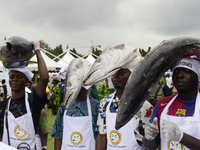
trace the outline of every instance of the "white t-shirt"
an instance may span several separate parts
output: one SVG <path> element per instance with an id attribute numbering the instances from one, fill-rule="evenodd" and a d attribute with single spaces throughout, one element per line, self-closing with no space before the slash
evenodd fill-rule
<path id="1" fill-rule="evenodd" d="M 172 77 L 170 76 L 171 77 L 166 77 L 166 83 L 169 88 L 173 87 L 172 82 Z"/>

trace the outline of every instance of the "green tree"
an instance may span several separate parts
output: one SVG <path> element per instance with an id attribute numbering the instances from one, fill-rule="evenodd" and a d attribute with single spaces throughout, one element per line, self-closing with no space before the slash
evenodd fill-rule
<path id="1" fill-rule="evenodd" d="M 98 50 L 97 48 L 93 48 L 92 53 L 96 55 L 97 56 L 99 56 L 102 52 L 102 50 Z M 95 59 L 97 58 L 95 57 L 94 55 Z"/>
<path id="2" fill-rule="evenodd" d="M 145 57 L 151 49 L 151 47 L 148 47 L 148 50 L 146 51 L 143 49 L 139 48 L 139 51 L 143 57 Z"/>
<path id="3" fill-rule="evenodd" d="M 62 45 L 61 44 L 59 45 L 55 48 L 53 49 L 52 54 L 55 54 L 53 55 L 57 56 L 63 53 Z M 55 59 L 56 62 L 60 60 L 61 59 Z M 60 57 L 58 58 L 62 58 L 64 55 L 64 54 Z"/>
<path id="4" fill-rule="evenodd" d="M 49 47 L 49 43 L 48 45 L 44 40 L 40 40 L 41 44 L 41 48 L 56 56 L 57 56 L 63 53 L 62 45 L 61 44 L 57 46 L 55 46 L 57 47 L 53 49 Z M 47 56 L 52 59 L 55 57 L 47 53 L 46 54 Z M 56 62 L 60 60 L 58 59 L 55 60 Z M 61 59 L 64 55 L 64 54 L 60 57 Z"/>
<path id="5" fill-rule="evenodd" d="M 49 46 L 44 40 L 40 40 L 41 46 L 41 48 L 45 50 L 50 51 L 52 50 Z"/>
<path id="6" fill-rule="evenodd" d="M 71 52 L 73 52 L 73 53 L 71 53 L 74 58 L 78 58 L 78 56 L 82 57 L 84 55 L 77 53 L 76 49 L 74 48 L 72 50 L 70 49 Z M 76 55 L 78 55 L 77 57 Z M 76 55 L 73 55 L 76 54 Z M 74 54 L 73 53 L 74 53 Z"/>

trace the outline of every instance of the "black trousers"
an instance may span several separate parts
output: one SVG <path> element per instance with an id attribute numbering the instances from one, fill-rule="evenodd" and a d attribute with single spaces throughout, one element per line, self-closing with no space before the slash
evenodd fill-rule
<path id="1" fill-rule="evenodd" d="M 56 105 L 52 105 L 52 114 L 55 115 L 56 115 Z"/>

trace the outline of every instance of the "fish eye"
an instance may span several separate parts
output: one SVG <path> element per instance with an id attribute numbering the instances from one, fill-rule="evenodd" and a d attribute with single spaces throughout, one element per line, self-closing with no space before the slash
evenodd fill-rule
<path id="1" fill-rule="evenodd" d="M 82 68 L 83 66 L 83 62 L 81 61 L 80 60 L 77 66 L 77 68 Z"/>
<path id="2" fill-rule="evenodd" d="M 95 63 L 101 62 L 101 58 L 97 58 L 95 62 L 97 62 Z"/>

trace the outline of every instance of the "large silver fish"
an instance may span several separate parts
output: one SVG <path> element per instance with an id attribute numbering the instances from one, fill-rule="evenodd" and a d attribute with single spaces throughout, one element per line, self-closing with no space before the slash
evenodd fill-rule
<path id="1" fill-rule="evenodd" d="M 115 128 L 120 129 L 124 125 L 137 113 L 144 102 L 149 96 L 158 83 L 160 79 L 164 74 L 165 71 L 177 61 L 186 56 L 191 55 L 196 55 L 200 59 L 200 39 L 187 37 L 177 37 L 179 38 L 174 38 L 163 42 L 150 51 L 146 56 L 134 69 L 129 78 L 123 94 L 119 105 L 119 109 L 117 115 Z"/>
<path id="2" fill-rule="evenodd" d="M 90 69 L 91 65 L 91 63 L 85 59 L 80 58 L 76 58 L 71 61 L 67 69 L 66 74 L 65 82 L 64 97 L 64 104 L 66 109 L 68 109 L 72 104 L 75 100 L 79 93 L 83 85 L 83 80 L 86 75 Z"/>
<path id="3" fill-rule="evenodd" d="M 140 52 L 136 49 L 124 44 L 119 44 L 121 45 L 113 45 L 106 48 L 98 57 L 93 64 L 89 72 L 86 77 L 85 81 L 84 82 L 85 85 L 92 85 L 104 80 L 113 75 L 119 70 L 122 68 L 129 68 L 137 64 L 142 58 Z"/>
<path id="4" fill-rule="evenodd" d="M 34 49 L 34 43 L 29 41 L 26 39 L 20 37 L 14 36 L 12 37 L 11 37 L 2 43 L 0 47 L 0 59 L 3 63 L 4 67 L 9 68 L 21 67 L 25 67 L 28 65 L 29 61 L 34 54 L 35 54 Z"/>

